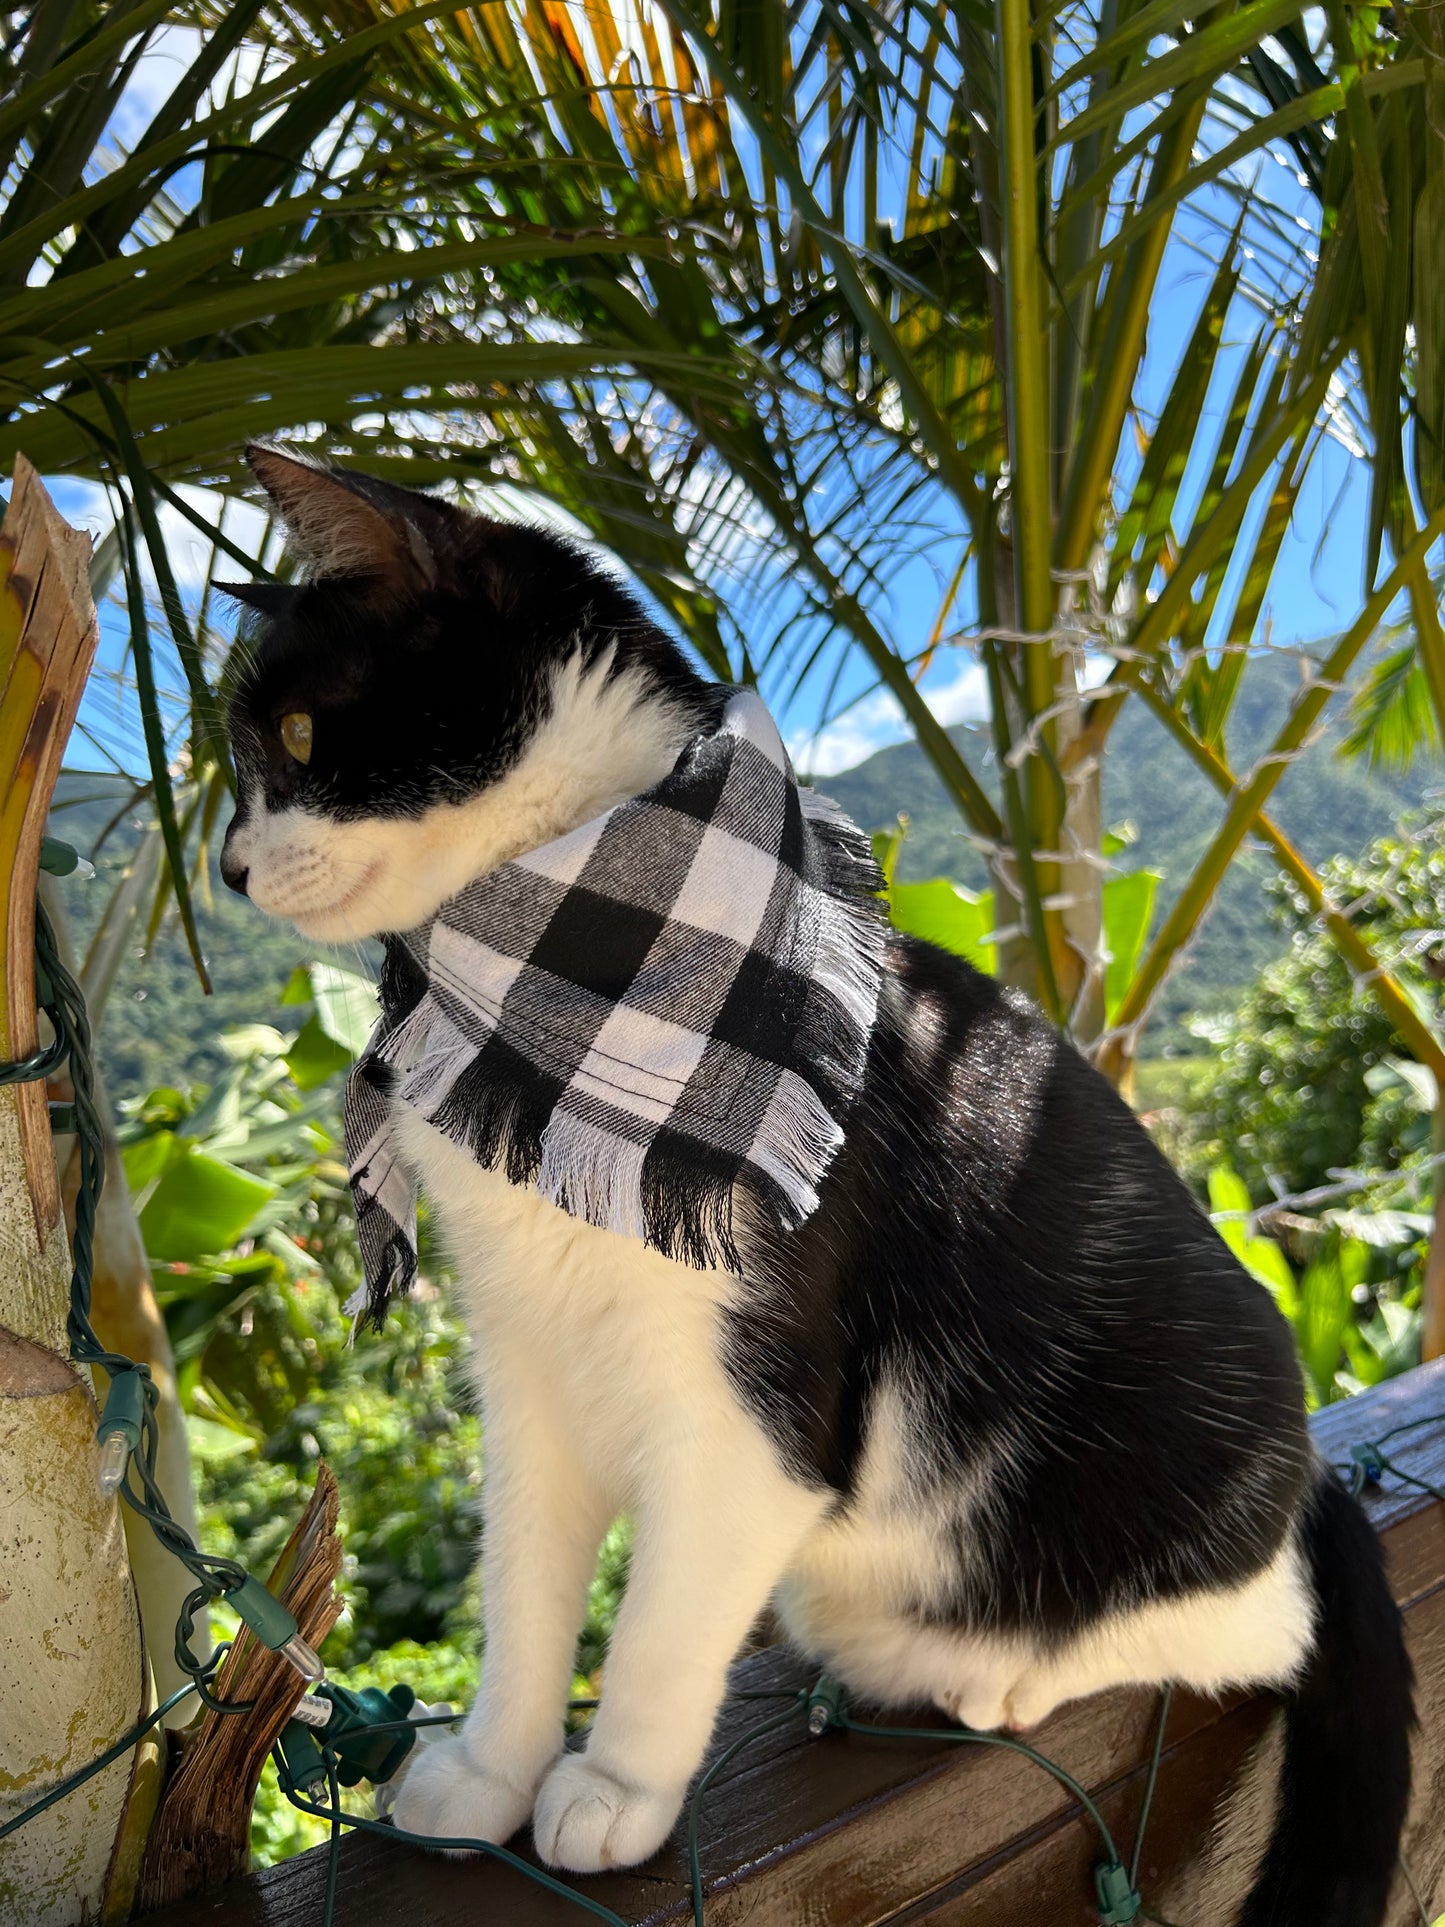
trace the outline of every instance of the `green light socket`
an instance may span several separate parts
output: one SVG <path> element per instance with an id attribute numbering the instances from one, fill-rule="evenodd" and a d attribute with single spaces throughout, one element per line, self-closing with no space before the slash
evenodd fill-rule
<path id="1" fill-rule="evenodd" d="M 119 1432 L 125 1436 L 130 1450 L 134 1450 L 140 1445 L 145 1408 L 145 1374 L 141 1368 L 133 1366 L 119 1372 L 112 1378 L 96 1433 L 97 1441 L 103 1442 L 108 1435 Z"/>
<path id="2" fill-rule="evenodd" d="M 232 1608 L 261 1642 L 273 1650 L 281 1651 L 298 1633 L 298 1624 L 287 1608 L 253 1575 L 248 1575 L 240 1585 L 223 1593 L 224 1603 Z"/>

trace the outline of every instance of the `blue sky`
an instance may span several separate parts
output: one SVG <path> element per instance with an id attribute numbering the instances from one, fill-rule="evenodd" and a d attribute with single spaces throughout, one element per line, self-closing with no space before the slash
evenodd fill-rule
<path id="1" fill-rule="evenodd" d="M 1266 613 L 1269 639 L 1277 646 L 1315 643 L 1345 627 L 1359 606 L 1367 482 L 1365 465 L 1336 442 L 1327 438 L 1315 458 L 1275 573 Z M 848 767 L 879 747 L 909 734 L 897 705 L 885 691 L 866 694 L 840 718 L 818 729 L 824 678 L 817 674 L 793 701 L 777 701 L 779 718 L 799 763 L 821 774 Z M 937 559 L 918 555 L 901 562 L 877 611 L 883 628 L 906 650 L 920 646 L 932 629 L 941 599 Z M 937 714 L 947 723 L 979 720 L 986 714 L 984 676 L 971 650 L 958 646 L 941 650 L 922 686 Z M 102 672 L 88 693 L 81 719 L 132 769 L 144 767 L 131 695 Z M 1206 278 L 1193 257 L 1181 255 L 1177 272 L 1166 288 L 1165 327 L 1157 329 L 1154 358 L 1161 363 L 1188 333 Z M 204 577 L 207 547 L 202 537 L 174 511 L 164 510 L 163 524 L 181 585 L 195 587 Z M 96 485 L 56 476 L 50 483 L 58 505 L 67 518 L 101 535 L 111 520 Z M 123 616 L 113 606 L 104 612 L 100 669 L 115 673 L 122 664 L 126 640 Z M 264 523 L 259 511 L 234 503 L 228 511 L 227 532 L 245 548 L 258 545 Z M 873 676 L 860 659 L 847 668 L 839 685 L 842 702 L 869 687 Z M 971 588 L 966 584 L 949 627 L 965 627 L 973 613 Z M 181 684 L 167 637 L 157 637 L 159 662 L 171 665 L 172 687 Z M 190 490 L 195 505 L 214 513 L 216 498 Z M 75 743 L 70 761 L 94 766 L 96 759 Z"/>
<path id="2" fill-rule="evenodd" d="M 1282 646 L 1313 643 L 1336 632 L 1358 609 L 1366 485 L 1364 465 L 1336 441 L 1326 440 L 1318 453 L 1277 568 L 1266 614 L 1270 641 Z M 827 675 L 817 674 L 789 701 L 777 685 L 769 690 L 798 761 L 821 774 L 849 766 L 872 750 L 908 735 L 900 711 L 884 692 L 867 693 L 872 674 L 861 661 L 852 661 L 837 686 L 842 703 L 859 698 L 846 713 L 818 728 Z M 1186 341 L 1215 264 L 1208 254 L 1210 233 L 1186 216 L 1165 260 L 1140 397 L 1146 410 L 1153 406 Z M 104 611 L 100 668 L 82 710 L 82 721 L 109 750 L 134 770 L 144 766 L 133 702 L 117 680 L 124 658 L 124 623 L 116 610 Z M 873 612 L 905 654 L 923 645 L 936 620 L 947 558 L 939 551 L 898 556 L 885 599 Z M 195 46 L 189 30 L 167 29 L 141 63 L 117 112 L 113 131 L 124 144 L 143 126 Z M 985 714 L 983 672 L 966 646 L 941 649 L 922 687 L 943 721 L 977 720 Z M 162 516 L 182 586 L 199 584 L 206 567 L 205 543 L 184 520 L 168 509 Z M 51 487 L 64 514 L 100 533 L 110 524 L 102 493 L 92 485 L 55 477 Z M 1287 172 L 1271 171 L 1267 191 L 1289 213 L 1312 213 L 1312 206 Z M 260 539 L 260 514 L 235 506 L 229 511 L 228 532 L 245 547 Z M 1220 410 L 1232 369 L 1225 355 L 1205 410 Z M 181 680 L 167 637 L 157 638 L 157 660 L 176 688 Z M 966 628 L 973 611 L 972 586 L 965 584 L 949 628 Z M 768 614 L 774 622 L 790 613 L 788 583 L 778 582 Z M 100 755 L 77 740 L 70 761 L 95 765 Z M 195 492 L 190 499 L 213 511 L 216 500 Z"/>

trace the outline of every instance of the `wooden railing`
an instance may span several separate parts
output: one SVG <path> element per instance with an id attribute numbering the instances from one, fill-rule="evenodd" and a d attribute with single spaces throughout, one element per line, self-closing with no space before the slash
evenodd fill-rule
<path id="1" fill-rule="evenodd" d="M 744 1750 L 717 1778 L 702 1808 L 701 1856 L 709 1927 L 1045 1927 L 1098 1927 L 1092 1882 L 1099 1838 L 1076 1801 L 1036 1765 L 1008 1752 L 957 1744 L 884 1740 L 834 1732 L 811 1740 L 800 1722 Z M 1226 1927 L 1249 1882 L 1272 1816 L 1278 1707 L 1270 1698 L 1239 1696 L 1221 1703 L 1175 1696 L 1138 1875 L 1146 1910 L 1182 1927 Z M 1383 1538 L 1418 1677 L 1415 1794 L 1404 1849 L 1418 1902 L 1403 1874 L 1397 1881 L 1388 1927 L 1418 1927 L 1445 1912 L 1445 1506 L 1388 1474 L 1365 1502 Z M 587 1916 L 497 1863 L 448 1861 L 383 1839 L 353 1836 L 341 1848 L 336 1927 L 579 1927 Z M 1115 1691 L 1059 1710 L 1030 1738 L 1090 1791 L 1128 1859 L 1140 1809 L 1160 1700 L 1153 1692 Z M 1346 1463 L 1353 1448 L 1413 1420 L 1437 1419 L 1393 1438 L 1387 1450 L 1400 1467 L 1427 1483 L 1445 1486 L 1445 1361 L 1321 1413 L 1313 1424 L 1320 1451 Z M 327 1852 L 321 1848 L 150 1917 L 155 1927 L 318 1927 L 322 1917 Z M 581 1889 L 638 1927 L 691 1919 L 686 1853 L 676 1841 L 642 1869 L 579 1881 Z M 735 1684 L 753 1689 L 807 1684 L 811 1675 L 796 1659 L 775 1648 L 739 1663 Z M 719 1728 L 713 1757 L 759 1719 L 758 1703 L 731 1700 Z"/>

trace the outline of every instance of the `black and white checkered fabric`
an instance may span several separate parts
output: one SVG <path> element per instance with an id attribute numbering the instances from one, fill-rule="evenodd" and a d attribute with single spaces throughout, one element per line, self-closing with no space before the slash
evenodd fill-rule
<path id="1" fill-rule="evenodd" d="M 345 1133 L 366 1280 L 354 1308 L 379 1323 L 392 1292 L 408 1288 L 415 1273 L 415 1193 L 394 1141 L 392 1105 L 410 1106 L 478 1161 L 595 1226 L 636 1237 L 691 1266 L 746 1270 L 738 1244 L 756 1206 L 773 1225 L 789 1230 L 811 1215 L 861 1081 L 877 1008 L 885 932 L 868 841 L 829 801 L 799 788 L 771 716 L 750 690 L 730 696 L 718 727 L 694 739 L 663 783 L 469 885 L 420 928 L 389 940 L 381 1024 L 348 1083 Z"/>

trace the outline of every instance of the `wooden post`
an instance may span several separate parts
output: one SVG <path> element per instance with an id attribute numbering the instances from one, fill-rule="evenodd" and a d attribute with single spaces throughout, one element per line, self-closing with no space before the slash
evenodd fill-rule
<path id="1" fill-rule="evenodd" d="M 32 1082 L 0 1087 L 0 1605 L 4 1626 L 0 1662 L 0 1819 L 7 1819 L 103 1750 L 146 1710 L 149 1689 L 137 1603 L 116 1499 L 102 1499 L 96 1478 L 96 1410 L 89 1381 L 70 1363 L 66 1330 L 70 1265 L 44 1087 Z M 34 470 L 20 457 L 0 536 L 0 919 L 0 1056 L 15 1060 L 36 1048 L 34 912 L 40 845 L 53 785 L 95 648 L 97 631 L 87 578 L 90 541 L 60 520 Z M 74 1927 L 77 1922 L 125 1918 L 138 1870 L 144 1800 L 131 1801 L 142 1750 L 129 1754 L 0 1844 L 0 1917 L 17 1927 Z"/>

